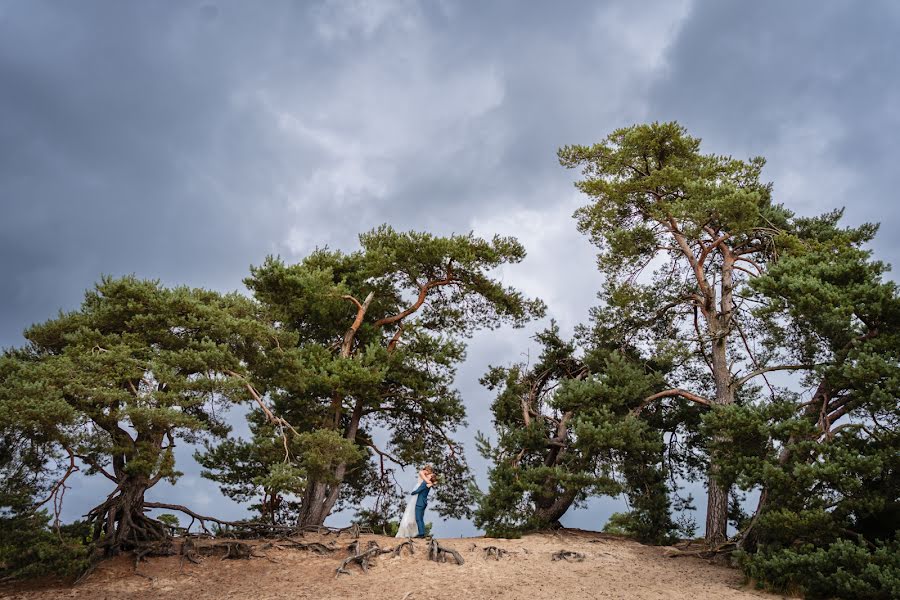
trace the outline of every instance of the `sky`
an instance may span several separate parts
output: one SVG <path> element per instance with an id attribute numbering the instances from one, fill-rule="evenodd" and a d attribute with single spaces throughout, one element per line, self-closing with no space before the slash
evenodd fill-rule
<path id="1" fill-rule="evenodd" d="M 0 0 L 0 347 L 20 345 L 25 326 L 77 307 L 85 291 L 103 274 L 130 275 L 226 291 L 240 289 L 250 267 L 272 253 L 294 262 L 318 246 L 354 250 L 357 234 L 387 222 L 400 229 L 516 235 L 530 253 L 523 263 L 498 270 L 497 277 L 546 302 L 565 333 L 584 320 L 601 284 L 590 243 L 576 231 L 572 212 L 587 201 L 572 186 L 577 174 L 559 166 L 555 151 L 564 144 L 593 144 L 618 127 L 644 122 L 677 120 L 703 141 L 703 151 L 740 157 L 765 156 L 776 200 L 805 216 L 846 206 L 846 223 L 880 222 L 883 228 L 872 249 L 885 262 L 900 264 L 900 209 L 894 181 L 900 157 L 900 8 L 897 2 L 684 0 L 623 2 L 427 1 L 244 1 Z M 474 431 L 491 432 L 490 393 L 477 383 L 487 366 L 514 363 L 536 349 L 529 337 L 546 319 L 524 330 L 483 332 L 473 338 L 456 380 L 469 412 L 469 428 L 460 434 L 479 482 L 485 483 L 487 465 L 474 452 Z M 189 448 L 179 448 L 179 468 L 186 473 L 176 486 L 161 485 L 150 495 L 234 519 L 246 513 L 199 476 Z M 101 499 L 106 483 L 80 477 L 67 493 L 64 518 L 76 518 Z M 564 517 L 566 525 L 597 530 L 624 502 L 604 497 Z M 472 534 L 469 522 L 436 523 L 438 535 Z"/>

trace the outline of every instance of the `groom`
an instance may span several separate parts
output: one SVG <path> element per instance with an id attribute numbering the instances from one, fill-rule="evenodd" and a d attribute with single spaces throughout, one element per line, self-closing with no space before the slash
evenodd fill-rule
<path id="1" fill-rule="evenodd" d="M 436 481 L 436 477 L 431 466 L 425 466 L 419 474 L 423 481 L 410 495 L 417 495 L 415 510 L 415 518 L 418 530 L 417 538 L 425 538 L 424 512 L 427 505 L 427 498 L 430 490 Z"/>

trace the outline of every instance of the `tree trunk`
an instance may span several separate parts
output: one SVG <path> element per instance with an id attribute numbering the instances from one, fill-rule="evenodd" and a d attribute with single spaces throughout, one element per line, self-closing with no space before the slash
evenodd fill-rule
<path id="1" fill-rule="evenodd" d="M 534 515 L 539 522 L 546 525 L 556 525 L 564 514 L 566 513 L 574 501 L 576 495 L 575 491 L 567 490 L 551 498 L 535 498 L 535 508 Z"/>
<path id="2" fill-rule="evenodd" d="M 729 490 L 728 486 L 721 485 L 716 478 L 717 465 L 712 462 L 708 474 L 708 496 L 705 538 L 706 542 L 711 545 L 718 545 L 727 540 L 727 517 Z"/>
<path id="3" fill-rule="evenodd" d="M 326 483 L 319 481 L 310 481 L 304 493 L 302 504 L 298 517 L 297 527 L 314 527 L 323 525 L 328 513 L 324 510 L 325 506 L 325 501 L 328 495 L 328 487 Z"/>
<path id="4" fill-rule="evenodd" d="M 148 553 L 156 550 L 162 551 L 164 546 L 170 543 L 171 537 L 165 525 L 149 517 L 144 514 L 144 496 L 150 485 L 147 477 L 128 477 L 119 483 L 119 491 L 105 502 L 89 512 L 87 517 L 94 523 L 94 539 L 98 556 L 112 556 L 127 550 Z"/>
<path id="5" fill-rule="evenodd" d="M 706 542 L 711 545 L 718 545 L 727 539 L 728 499 L 730 487 L 717 480 L 719 459 L 716 451 L 710 451 L 710 463 L 707 474 L 707 489 L 708 493 L 705 538 Z M 731 386 L 731 375 L 727 360 L 726 350 L 725 335 L 717 322 L 713 335 L 711 362 L 716 391 L 715 404 L 720 406 L 734 404 L 734 397 Z M 721 439 L 714 440 L 721 443 Z"/>
<path id="6" fill-rule="evenodd" d="M 310 482 L 304 494 L 303 503 L 298 518 L 298 526 L 302 527 L 309 526 L 321 526 L 330 514 L 339 497 L 343 481 L 348 467 L 347 463 L 341 463 L 336 466 L 333 476 L 334 482 L 330 485 L 323 482 Z M 363 410 L 363 400 L 356 400 L 344 438 L 355 442 Z"/>

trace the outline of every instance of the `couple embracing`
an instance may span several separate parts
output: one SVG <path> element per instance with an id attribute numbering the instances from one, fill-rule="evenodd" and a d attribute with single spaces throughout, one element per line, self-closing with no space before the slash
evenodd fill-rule
<path id="1" fill-rule="evenodd" d="M 401 538 L 413 537 L 424 538 L 425 534 L 424 512 L 427 505 L 428 494 L 437 481 L 437 477 L 431 466 L 426 466 L 418 472 L 417 486 L 411 493 L 412 497 L 409 501 L 400 523 L 396 537 Z"/>

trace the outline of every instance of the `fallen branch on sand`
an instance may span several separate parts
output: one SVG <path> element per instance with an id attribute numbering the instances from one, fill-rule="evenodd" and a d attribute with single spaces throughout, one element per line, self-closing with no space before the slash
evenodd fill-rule
<path id="1" fill-rule="evenodd" d="M 736 543 L 730 541 L 714 547 L 706 547 L 695 550 L 682 550 L 672 547 L 665 549 L 665 555 L 670 558 L 685 557 L 697 557 L 709 560 L 715 559 L 723 555 L 734 551 L 737 547 Z"/>

